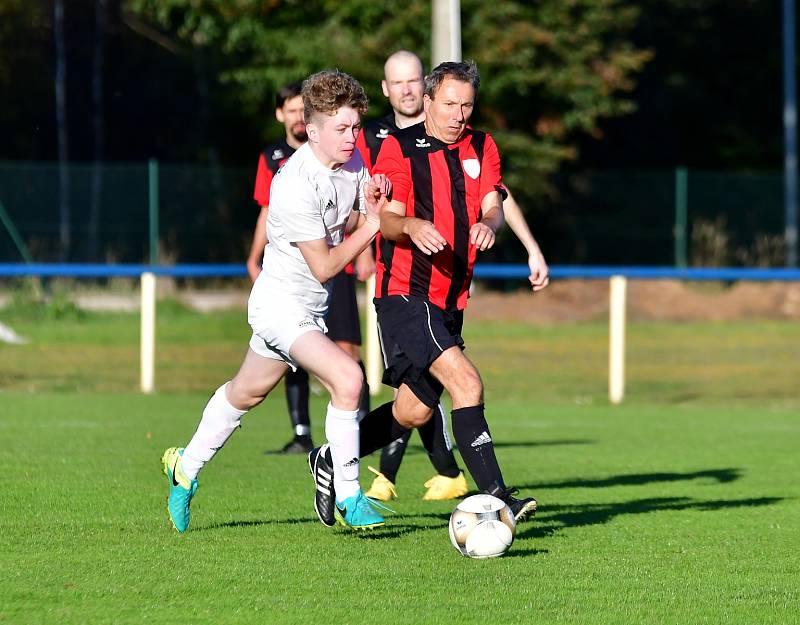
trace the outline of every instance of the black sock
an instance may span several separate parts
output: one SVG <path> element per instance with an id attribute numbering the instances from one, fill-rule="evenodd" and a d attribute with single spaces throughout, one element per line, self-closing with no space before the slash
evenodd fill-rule
<path id="1" fill-rule="evenodd" d="M 502 475 L 497 461 L 493 444 L 487 423 L 484 414 L 484 405 L 472 406 L 453 410 L 451 414 L 453 433 L 466 466 L 476 484 L 481 491 L 487 491 L 504 485 Z"/>
<path id="2" fill-rule="evenodd" d="M 366 380 L 366 373 L 363 361 L 359 360 L 358 363 L 364 377 L 364 383 L 359 401 L 358 416 L 359 419 L 363 419 L 370 411 L 370 390 Z"/>
<path id="3" fill-rule="evenodd" d="M 305 370 L 299 368 L 294 372 L 290 370 L 285 374 L 285 391 L 293 433 L 296 439 L 303 438 L 310 439 L 309 390 L 309 376 Z"/>
<path id="4" fill-rule="evenodd" d="M 412 431 L 407 430 L 402 436 L 394 440 L 382 450 L 380 461 L 380 470 L 388 480 L 394 483 L 396 482 L 396 476 L 403 458 Z"/>
<path id="5" fill-rule="evenodd" d="M 445 436 L 445 416 L 440 406 L 437 406 L 430 420 L 418 429 L 420 437 L 431 461 L 438 474 L 451 478 L 458 477 L 460 470 L 452 450 L 448 448 Z"/>
<path id="6" fill-rule="evenodd" d="M 383 448 L 409 431 L 395 420 L 392 411 L 393 402 L 387 402 L 369 413 L 359 422 L 360 440 L 360 456 L 364 457 L 379 449 Z"/>

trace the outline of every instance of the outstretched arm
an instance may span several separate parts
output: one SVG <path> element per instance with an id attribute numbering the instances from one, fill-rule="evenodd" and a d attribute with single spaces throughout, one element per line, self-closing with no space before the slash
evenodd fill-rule
<path id="1" fill-rule="evenodd" d="M 503 204 L 506 222 L 527 251 L 528 255 L 528 265 L 531 272 L 529 278 L 533 291 L 543 290 L 549 283 L 549 269 L 544 257 L 524 218 L 521 209 L 507 188 L 508 195 Z"/>

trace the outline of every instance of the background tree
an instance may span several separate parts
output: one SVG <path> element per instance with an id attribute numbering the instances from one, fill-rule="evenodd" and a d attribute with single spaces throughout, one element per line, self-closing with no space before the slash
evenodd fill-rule
<path id="1" fill-rule="evenodd" d="M 654 57 L 644 68 L 631 95 L 638 105 L 629 115 L 601 120 L 597 140 L 584 138 L 580 143 L 581 166 L 600 168 L 673 168 L 680 164 L 692 168 L 737 170 L 780 169 L 783 161 L 782 102 L 782 26 L 781 3 L 764 0 L 639 0 L 640 16 L 629 36 L 634 45 L 654 50 Z"/>
<path id="2" fill-rule="evenodd" d="M 631 44 L 627 38 L 638 22 L 638 9 L 618 0 L 542 0 L 534 4 L 515 0 L 463 0 L 462 5 L 463 57 L 476 59 L 483 78 L 476 123 L 495 132 L 504 157 L 507 178 L 522 200 L 535 198 L 547 189 L 547 178 L 565 160 L 576 158 L 576 138 L 596 132 L 600 120 L 634 111 L 635 103 L 621 96 L 633 88 L 636 77 L 652 54 Z M 188 0 L 128 0 L 126 8 L 174 40 L 214 56 L 219 84 L 247 115 L 269 112 L 273 94 L 280 85 L 326 67 L 336 66 L 355 75 L 365 86 L 373 103 L 371 115 L 387 110 L 378 86 L 386 54 L 402 47 L 416 51 L 427 63 L 430 58 L 430 1 L 410 0 L 398 11 L 387 14 L 384 6 L 371 0 L 321 0 L 302 2 L 245 0 L 235 3 Z"/>
<path id="3" fill-rule="evenodd" d="M 583 174 L 593 170 L 658 168 L 671 170 L 679 164 L 708 169 L 778 169 L 782 161 L 779 5 L 765 0 L 540 0 L 534 3 L 521 0 L 462 0 L 463 56 L 476 59 L 484 78 L 475 123 L 494 132 L 504 154 L 504 175 L 544 240 L 561 243 L 552 258 L 558 262 L 597 259 L 564 234 L 591 215 L 613 220 L 616 196 L 600 207 Z M 415 50 L 430 64 L 430 0 L 408 0 L 392 10 L 371 0 L 107 0 L 102 38 L 98 32 L 96 0 L 74 0 L 65 4 L 64 35 L 69 76 L 66 92 L 70 160 L 95 161 L 94 136 L 102 140 L 104 161 L 143 161 L 151 157 L 171 161 L 218 164 L 204 183 L 217 187 L 198 191 L 203 200 L 229 186 L 225 164 L 252 166 L 262 146 L 282 133 L 272 116 L 272 99 L 278 86 L 332 65 L 358 76 L 373 100 L 371 115 L 387 112 L 378 84 L 385 55 L 401 47 Z M 0 160 L 56 160 L 58 156 L 55 86 L 54 1 L 0 0 L 0 137 Z M 246 192 L 229 207 L 235 220 Z M 96 72 L 99 42 L 106 71 Z M 59 219 L 41 211 L 41 223 L 53 224 Z M 74 200 L 73 212 L 84 211 L 87 201 Z M 93 128 L 102 113 L 100 134 Z M 229 208 L 217 201 L 217 214 Z"/>

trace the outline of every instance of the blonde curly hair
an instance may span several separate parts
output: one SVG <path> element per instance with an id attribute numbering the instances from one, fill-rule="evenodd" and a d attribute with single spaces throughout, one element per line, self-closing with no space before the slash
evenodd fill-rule
<path id="1" fill-rule="evenodd" d="M 324 70 L 308 77 L 302 84 L 302 91 L 305 119 L 308 123 L 315 114 L 333 115 L 344 106 L 348 106 L 358 111 L 362 117 L 367 113 L 369 102 L 363 88 L 357 80 L 348 74 L 337 70 Z"/>

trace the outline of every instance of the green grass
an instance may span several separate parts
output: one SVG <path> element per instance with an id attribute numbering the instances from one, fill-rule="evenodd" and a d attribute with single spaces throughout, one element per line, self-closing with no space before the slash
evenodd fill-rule
<path id="1" fill-rule="evenodd" d="M 534 521 L 520 525 L 515 544 L 504 558 L 480 562 L 460 557 L 449 543 L 446 526 L 452 502 L 421 502 L 422 484 L 433 472 L 415 436 L 399 475 L 396 511 L 385 528 L 360 536 L 321 526 L 313 513 L 313 490 L 303 457 L 263 456 L 262 451 L 285 443 L 289 428 L 281 392 L 244 418 L 244 426 L 202 475 L 190 532 L 180 537 L 169 527 L 164 506 L 166 484 L 157 464 L 164 447 L 188 441 L 209 392 L 234 372 L 249 334 L 241 312 L 204 316 L 165 306 L 159 309 L 157 395 L 137 395 L 138 328 L 136 316 L 83 314 L 55 320 L 29 319 L 8 310 L 1 319 L 32 340 L 29 345 L 0 347 L 0 623 L 486 623 L 800 623 L 800 484 L 800 401 L 798 397 L 800 326 L 791 323 L 632 325 L 628 337 L 628 397 L 624 406 L 608 406 L 606 395 L 606 329 L 604 323 L 531 327 L 498 322 L 467 327 L 468 352 L 484 374 L 493 437 L 508 481 L 537 496 L 542 508 Z M 313 396 L 314 436 L 321 439 L 324 397 Z"/>

